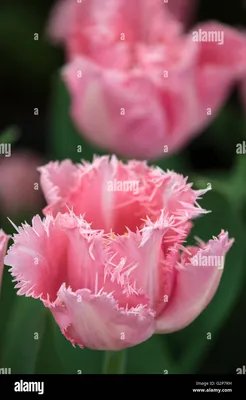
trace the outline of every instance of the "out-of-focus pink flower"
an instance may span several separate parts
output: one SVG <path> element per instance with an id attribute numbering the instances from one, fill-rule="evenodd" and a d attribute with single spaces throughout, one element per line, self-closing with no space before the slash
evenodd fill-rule
<path id="1" fill-rule="evenodd" d="M 51 311 L 63 334 L 74 344 L 100 350 L 116 350 L 133 346 L 146 340 L 154 333 L 169 333 L 183 328 L 192 322 L 210 302 L 216 291 L 222 274 L 225 256 L 233 242 L 224 231 L 206 244 L 201 242 L 196 246 L 186 248 L 183 246 L 192 226 L 191 219 L 207 212 L 198 206 L 197 201 L 208 189 L 196 191 L 187 183 L 187 179 L 173 172 L 165 173 L 157 168 L 150 168 L 144 163 L 132 161 L 125 165 L 113 157 L 94 158 L 93 164 L 73 165 L 69 160 L 59 163 L 50 163 L 41 168 L 42 187 L 49 205 L 45 210 L 46 218 L 42 221 L 39 216 L 33 217 L 32 226 L 24 224 L 13 238 L 14 242 L 4 262 L 11 267 L 11 273 L 17 283 L 18 294 L 40 298 Z"/>
<path id="2" fill-rule="evenodd" d="M 0 229 L 0 291 L 1 289 L 2 277 L 3 273 L 4 263 L 4 258 L 6 254 L 7 247 L 10 236 L 6 235 L 2 229 Z"/>
<path id="3" fill-rule="evenodd" d="M 34 211 L 36 212 L 43 207 L 43 198 L 39 186 L 39 175 L 36 168 L 43 162 L 40 158 L 30 151 L 24 150 L 19 150 L 8 156 L 1 156 L 0 163 L 0 212 L 12 216 L 22 212 L 30 211 Z"/>
<path id="4" fill-rule="evenodd" d="M 183 25 L 175 19 L 168 9 L 168 5 L 161 0 L 132 0 L 129 4 L 124 0 L 105 0 L 102 7 L 98 0 L 83 1 L 79 3 L 71 0 L 64 0 L 59 3 L 52 17 L 49 32 L 54 41 L 64 44 L 69 62 L 61 72 L 71 95 L 71 114 L 79 131 L 90 141 L 102 148 L 125 157 L 144 159 L 156 159 L 180 150 L 212 121 L 225 101 L 233 84 L 246 72 L 246 36 L 226 25 L 214 21 L 199 24 L 186 34 Z"/>

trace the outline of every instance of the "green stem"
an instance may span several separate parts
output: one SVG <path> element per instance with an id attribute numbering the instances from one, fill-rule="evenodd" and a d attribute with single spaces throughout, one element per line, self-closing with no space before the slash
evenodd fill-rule
<path id="1" fill-rule="evenodd" d="M 126 361 L 126 350 L 121 350 L 123 351 L 109 351 L 105 352 L 105 357 L 103 369 L 103 374 L 123 374 L 125 373 Z"/>

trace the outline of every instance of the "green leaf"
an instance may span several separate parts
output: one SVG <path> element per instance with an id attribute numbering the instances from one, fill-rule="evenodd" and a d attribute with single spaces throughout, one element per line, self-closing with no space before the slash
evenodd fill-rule
<path id="1" fill-rule="evenodd" d="M 6 337 L 6 330 L 8 321 L 12 318 L 12 311 L 17 299 L 16 293 L 13 287 L 12 278 L 6 266 L 4 266 L 4 270 L 3 274 L 1 290 L 0 295 L 0 322 L 1 326 L 0 335 L 0 366 L 2 363 L 2 351 L 4 347 L 3 342 Z"/>
<path id="2" fill-rule="evenodd" d="M 18 127 L 16 126 L 11 126 L 8 128 L 0 134 L 0 144 L 2 143 L 11 144 L 17 141 L 20 137 L 20 131 Z"/>
<path id="3" fill-rule="evenodd" d="M 47 313 L 47 310 L 39 300 L 23 297 L 18 297 L 8 322 L 2 345 L 3 345 L 3 353 L 1 361 L 2 367 L 11 368 L 11 373 L 33 374 L 35 371 L 35 366 L 39 349 L 41 344 L 42 336 L 44 332 L 45 313 Z"/>
<path id="4" fill-rule="evenodd" d="M 243 132 L 242 127 L 245 127 L 245 118 L 242 112 L 238 108 L 231 104 L 227 104 L 219 113 L 213 122 L 208 128 L 204 137 L 204 140 L 211 143 L 212 147 L 218 149 L 220 152 L 223 144 L 223 157 L 234 158 L 236 153 L 236 143 L 240 141 L 243 136 Z"/>
<path id="5" fill-rule="evenodd" d="M 63 374 L 64 370 L 61 363 L 61 360 L 58 349 L 55 346 L 54 334 L 53 327 L 53 318 L 50 312 L 46 313 L 44 332 L 42 339 L 41 345 L 38 352 L 36 365 L 35 372 L 37 374 Z"/>
<path id="6" fill-rule="evenodd" d="M 81 159 L 92 160 L 94 154 L 104 154 L 99 150 L 93 148 L 79 133 L 76 129 L 70 117 L 70 98 L 64 83 L 61 81 L 59 76 L 54 77 L 53 90 L 53 95 L 51 103 L 50 126 L 50 134 L 51 140 L 50 144 L 51 156 L 52 160 L 62 160 L 68 158 L 75 162 L 80 162 Z"/>
<path id="7" fill-rule="evenodd" d="M 181 174 L 186 175 L 190 166 L 188 161 L 188 157 L 186 152 L 184 151 L 177 155 L 174 155 L 168 156 L 160 160 L 159 160 L 155 163 L 151 163 L 152 165 L 154 164 L 160 167 L 163 171 L 172 170 L 176 172 Z"/>
<path id="8" fill-rule="evenodd" d="M 167 335 L 168 342 L 175 353 L 176 359 L 181 359 L 178 364 L 179 368 L 179 373 L 195 373 L 201 364 L 205 355 L 211 347 L 213 341 L 217 336 L 220 330 L 232 311 L 235 304 L 243 288 L 245 271 L 243 259 L 244 253 L 244 241 L 243 228 L 241 223 L 240 216 L 225 197 L 214 190 L 206 194 L 200 204 L 202 207 L 212 211 L 212 213 L 205 215 L 196 221 L 193 229 L 192 234 L 199 237 L 205 241 L 220 233 L 221 229 L 227 230 L 230 237 L 237 238 L 226 258 L 225 267 L 221 282 L 213 300 L 203 312 L 193 323 L 183 330 L 171 335 Z M 211 340 L 209 340 L 210 334 L 211 332 Z"/>
<path id="9" fill-rule="evenodd" d="M 52 323 L 52 327 L 54 335 L 54 343 L 55 349 L 59 352 L 59 356 L 61 360 L 61 365 L 63 369 L 65 374 L 101 374 L 102 372 L 103 361 L 104 353 L 103 351 L 95 351 L 88 349 L 81 349 L 78 347 L 74 348 L 71 343 L 64 337 L 55 321 L 53 319 Z"/>
<path id="10" fill-rule="evenodd" d="M 224 196 L 230 201 L 232 207 L 239 213 L 241 212 L 246 200 L 246 189 L 245 185 L 246 173 L 246 159 L 242 154 L 236 157 L 236 161 L 232 169 L 227 173 L 223 172 L 219 172 L 207 173 L 206 176 L 192 175 L 191 180 L 194 182 L 198 189 L 202 189 L 207 186 L 208 182 L 211 184 L 212 189 Z"/>
<path id="11" fill-rule="evenodd" d="M 172 374 L 176 373 L 176 367 L 164 336 L 162 335 L 153 335 L 150 339 L 143 343 L 137 346 L 127 349 L 127 374 Z"/>

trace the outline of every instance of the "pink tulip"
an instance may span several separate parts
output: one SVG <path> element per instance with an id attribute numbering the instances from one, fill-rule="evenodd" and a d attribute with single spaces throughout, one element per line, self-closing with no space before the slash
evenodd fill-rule
<path id="1" fill-rule="evenodd" d="M 192 189 L 186 178 L 173 172 L 164 172 L 157 168 L 152 168 L 141 162 L 131 161 L 126 165 L 114 158 L 104 157 L 94 159 L 92 164 L 73 165 L 69 160 L 47 164 L 40 169 L 42 186 L 49 205 L 45 210 L 46 218 L 42 221 L 39 216 L 33 217 L 32 226 L 24 224 L 13 237 L 14 243 L 5 259 L 6 264 L 12 267 L 10 271 L 17 284 L 18 294 L 39 298 L 52 313 L 63 334 L 75 345 L 102 350 L 117 350 L 136 345 L 146 340 L 155 333 L 169 333 L 183 328 L 192 322 L 210 302 L 216 291 L 222 274 L 225 256 L 233 242 L 224 231 L 207 243 L 199 242 L 198 246 L 183 246 L 192 226 L 191 219 L 207 212 L 198 206 L 197 201 L 208 189 L 196 191 Z M 219 265 L 203 264 L 210 257 L 219 261 Z"/>
<path id="2" fill-rule="evenodd" d="M 54 11 L 49 28 L 49 34 L 55 42 L 64 44 L 69 62 L 62 70 L 62 76 L 68 88 L 71 99 L 71 115 L 78 129 L 89 141 L 102 148 L 125 157 L 144 159 L 154 159 L 175 153 L 183 148 L 211 122 L 216 116 L 226 100 L 232 86 L 246 71 L 246 36 L 231 27 L 214 21 L 199 24 L 187 33 L 183 31 L 183 27 L 168 10 L 168 5 L 161 0 L 132 0 L 128 2 L 124 0 L 105 0 L 101 3 L 97 0 L 86 0 L 79 3 L 73 0 L 62 0 Z"/>
<path id="3" fill-rule="evenodd" d="M 8 243 L 10 236 L 6 235 L 3 230 L 0 229 L 0 290 L 1 288 L 2 278 L 4 266 L 4 259 L 6 252 Z"/>
<path id="4" fill-rule="evenodd" d="M 9 157 L 1 157 L 0 164 L 0 212 L 9 216 L 11 216 L 32 210 L 36 212 L 43 207 L 43 198 L 39 186 L 39 175 L 37 171 L 37 166 L 40 165 L 41 158 L 34 154 L 34 153 L 27 150 L 18 150 Z"/>

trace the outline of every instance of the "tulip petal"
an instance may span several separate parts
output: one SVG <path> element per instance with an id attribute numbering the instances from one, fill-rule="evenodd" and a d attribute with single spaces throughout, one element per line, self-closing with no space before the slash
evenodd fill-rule
<path id="1" fill-rule="evenodd" d="M 170 292 L 170 287 L 164 277 L 166 272 L 162 269 L 163 253 L 162 244 L 165 239 L 165 236 L 171 227 L 175 228 L 175 221 L 173 218 L 169 218 L 162 212 L 160 217 L 157 221 L 153 223 L 148 219 L 143 229 L 134 233 L 128 230 L 127 234 L 122 236 L 117 236 L 109 241 L 108 247 L 110 255 L 114 256 L 114 262 L 118 262 L 124 256 L 129 264 L 129 268 L 120 270 L 119 271 L 120 276 L 128 275 L 132 282 L 137 282 L 138 287 L 143 291 L 150 300 L 150 306 L 155 309 L 161 298 L 163 303 L 163 290 L 165 289 L 165 292 Z M 160 285 L 160 282 L 165 282 L 165 288 Z"/>
<path id="2" fill-rule="evenodd" d="M 60 0 L 57 5 L 53 10 L 48 27 L 48 34 L 52 41 L 59 43 L 64 41 L 69 37 L 69 53 L 72 55 L 82 52 L 92 55 L 95 50 L 107 49 L 109 45 L 118 41 L 123 31 L 128 42 L 141 41 L 148 41 L 150 42 L 176 35 L 182 30 L 182 25 L 175 20 L 167 7 L 159 0 L 133 0 L 130 5 L 123 0 L 104 0 L 103 7 L 99 7 L 98 0 L 83 1 L 79 2 L 68 0 Z M 162 28 L 165 23 L 165 29 Z"/>
<path id="3" fill-rule="evenodd" d="M 68 190 L 72 190 L 78 182 L 78 170 L 77 166 L 73 164 L 70 160 L 65 160 L 61 162 L 50 162 L 44 166 L 37 168 L 40 173 L 40 182 L 42 189 L 45 198 L 48 203 L 55 202 L 59 202 L 63 198 L 67 197 Z"/>
<path id="4" fill-rule="evenodd" d="M 66 264 L 67 240 L 66 234 L 62 231 L 58 223 L 54 223 L 53 218 L 49 216 L 44 222 L 39 216 L 35 216 L 32 220 L 32 226 L 25 224 L 18 228 L 18 234 L 13 234 L 14 243 L 10 248 L 5 259 L 5 264 L 13 267 L 9 270 L 14 278 L 14 282 L 18 282 L 15 287 L 19 289 L 17 295 L 25 295 L 28 297 L 39 298 L 45 301 L 54 301 L 57 296 L 57 292 L 62 283 L 66 281 Z"/>
<path id="5" fill-rule="evenodd" d="M 176 274 L 172 292 L 168 304 L 161 315 L 156 322 L 156 333 L 170 333 L 182 329 L 188 325 L 202 312 L 212 299 L 217 289 L 224 269 L 220 266 L 193 265 L 189 256 L 185 254 L 182 260 L 182 266 L 176 270 Z M 197 248 L 191 250 L 193 256 L 198 253 L 202 256 L 208 257 L 209 256 L 224 257 L 232 245 L 233 241 L 228 239 L 228 234 L 222 231 L 218 238 L 209 241 L 205 247 L 201 249 Z"/>
<path id="6" fill-rule="evenodd" d="M 63 285 L 57 294 L 64 304 L 64 317 L 62 326 L 63 332 L 66 336 L 66 327 L 68 337 L 72 342 L 77 343 L 79 342 L 80 346 L 85 346 L 92 349 L 103 350 L 119 350 L 124 348 L 133 346 L 146 340 L 153 334 L 154 326 L 154 314 L 148 308 L 141 306 L 130 309 L 120 308 L 114 298 L 104 293 L 97 295 L 92 295 L 90 291 L 85 289 L 79 290 L 75 293 L 68 289 Z M 56 319 L 56 312 L 55 308 L 51 309 Z M 70 318 L 70 326 L 64 327 L 68 322 Z M 61 322 L 61 314 L 56 321 Z M 72 333 L 76 336 L 72 338 Z"/>
<path id="7" fill-rule="evenodd" d="M 70 161 L 66 160 L 61 163 L 50 163 L 46 166 L 39 168 L 41 175 L 41 185 L 47 200 L 51 204 L 43 210 L 45 215 L 50 214 L 54 216 L 59 212 L 66 213 L 71 210 L 77 215 L 83 215 L 86 219 L 88 223 L 92 223 L 92 228 L 97 229 L 104 229 L 108 232 L 112 226 L 112 213 L 111 209 L 112 197 L 112 192 L 108 191 L 107 185 L 108 181 L 112 180 L 115 173 L 115 168 L 114 163 L 108 163 L 108 156 L 100 158 L 95 158 L 93 166 L 85 162 L 80 167 L 71 165 Z M 97 205 L 99 201 L 101 205 L 100 209 Z M 78 194 L 83 192 L 83 197 Z"/>
<path id="8" fill-rule="evenodd" d="M 93 229 L 104 229 L 106 233 L 111 231 L 123 235 L 126 231 L 126 227 L 134 232 L 144 226 L 143 220 L 148 216 L 152 221 L 156 221 L 160 216 L 162 208 L 166 212 L 173 215 L 179 220 L 187 221 L 189 219 L 194 218 L 206 212 L 196 203 L 209 188 L 198 191 L 192 189 L 192 185 L 187 183 L 187 178 L 173 172 L 164 172 L 158 168 L 148 166 L 145 162 L 131 161 L 125 165 L 114 156 L 94 157 L 92 164 L 84 161 L 81 165 L 72 165 L 68 160 L 61 163 L 51 163 L 39 168 L 41 175 L 41 185 L 49 205 L 43 211 L 45 215 L 51 214 L 55 217 L 58 212 L 65 213 L 71 210 L 77 215 L 83 215 Z"/>
<path id="9" fill-rule="evenodd" d="M 113 293 L 120 307 L 127 303 L 129 307 L 135 307 L 139 304 L 150 306 L 145 294 L 141 293 L 135 283 L 127 277 L 118 279 L 117 274 L 122 268 L 129 268 L 128 264 L 119 260 L 119 264 L 112 263 L 112 256 L 108 248 L 108 240 L 103 231 L 92 230 L 87 222 L 81 217 L 77 217 L 73 212 L 65 214 L 58 214 L 55 218 L 49 216 L 42 222 L 39 216 L 33 218 L 32 226 L 26 225 L 18 229 L 18 234 L 14 235 L 14 244 L 10 249 L 5 259 L 7 264 L 12 267 L 10 271 L 19 290 L 17 294 L 40 298 L 46 306 L 50 307 L 56 303 L 58 290 L 63 283 L 69 285 L 73 291 L 83 288 L 90 289 L 95 296 L 101 291 L 108 293 Z"/>

